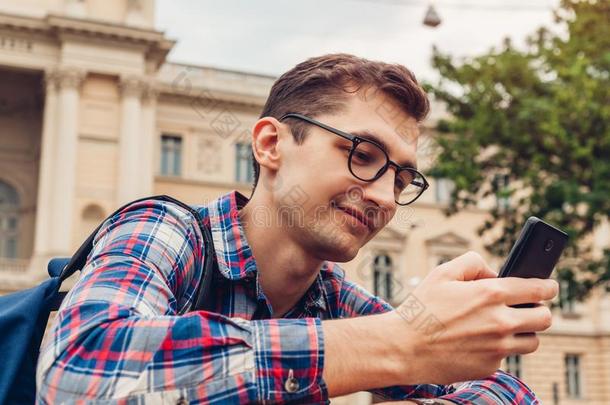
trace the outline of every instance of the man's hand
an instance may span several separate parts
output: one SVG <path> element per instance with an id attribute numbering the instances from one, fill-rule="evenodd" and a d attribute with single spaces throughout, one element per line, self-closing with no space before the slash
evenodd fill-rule
<path id="1" fill-rule="evenodd" d="M 538 348 L 539 338 L 532 332 L 543 331 L 551 326 L 552 318 L 550 310 L 543 304 L 532 308 L 511 308 L 511 305 L 549 300 L 557 295 L 558 285 L 554 280 L 507 278 L 497 278 L 497 274 L 489 268 L 480 255 L 470 252 L 435 268 L 407 298 L 404 302 L 389 314 L 388 335 L 394 342 L 398 351 L 404 360 L 402 372 L 405 384 L 433 383 L 444 384 L 486 378 L 498 369 L 503 358 L 514 353 L 524 354 L 533 352 Z"/>
<path id="2" fill-rule="evenodd" d="M 539 342 L 535 332 L 549 328 L 552 320 L 550 311 L 544 304 L 533 308 L 512 308 L 513 305 L 551 300 L 557 294 L 558 284 L 551 280 L 508 278 L 498 278 L 477 253 L 467 253 L 434 269 L 398 307 L 391 311 L 367 316 L 323 321 L 325 352 L 323 377 L 331 397 L 369 389 L 399 385 L 434 384 L 446 385 L 461 381 L 480 380 L 492 376 L 499 367 L 503 358 L 512 353 L 531 353 L 537 349 Z"/>

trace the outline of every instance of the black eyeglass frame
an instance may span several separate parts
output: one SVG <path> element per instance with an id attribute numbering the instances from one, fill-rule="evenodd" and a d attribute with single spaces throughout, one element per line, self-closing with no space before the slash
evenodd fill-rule
<path id="1" fill-rule="evenodd" d="M 410 172 L 413 176 L 412 184 L 420 188 L 419 193 L 412 199 L 404 204 L 396 200 L 395 201 L 398 205 L 403 206 L 409 205 L 418 199 L 429 186 L 429 184 L 424 175 L 415 168 L 407 166 L 400 166 L 391 160 L 386 150 L 380 145 L 372 140 L 362 138 L 329 126 L 314 119 L 298 113 L 287 113 L 279 119 L 280 122 L 287 118 L 292 118 L 299 119 L 319 127 L 352 142 L 352 147 L 348 159 L 348 168 L 351 174 L 358 179 L 367 182 L 373 182 L 382 177 L 391 165 L 395 168 L 395 179 L 399 172 L 403 170 Z M 366 142 L 375 145 L 378 149 L 382 151 L 386 158 L 386 163 L 377 173 L 372 179 L 368 179 L 362 178 L 355 174 L 351 167 L 352 155 L 359 144 Z M 416 181 L 416 176 L 420 176 L 423 182 Z"/>

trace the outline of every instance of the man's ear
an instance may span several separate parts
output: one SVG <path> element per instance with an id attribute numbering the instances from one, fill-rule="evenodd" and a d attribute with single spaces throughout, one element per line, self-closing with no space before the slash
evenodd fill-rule
<path id="1" fill-rule="evenodd" d="M 281 154 L 279 149 L 280 133 L 282 125 L 278 120 L 272 117 L 262 117 L 254 125 L 252 132 L 252 150 L 255 158 L 259 164 L 273 171 L 278 170 L 280 164 Z"/>

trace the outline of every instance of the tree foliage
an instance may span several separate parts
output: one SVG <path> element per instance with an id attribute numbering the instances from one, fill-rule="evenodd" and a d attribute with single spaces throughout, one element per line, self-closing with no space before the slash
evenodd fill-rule
<path id="1" fill-rule="evenodd" d="M 506 255 L 528 216 L 535 215 L 567 231 L 570 236 L 570 244 L 560 263 L 559 275 L 570 281 L 575 295 L 582 299 L 594 286 L 610 281 L 610 251 L 596 252 L 592 247 L 593 231 L 610 213 L 610 90 L 609 81 L 610 53 L 610 0 L 586 1 L 564 0 L 554 13 L 557 25 L 552 31 L 542 28 L 528 38 L 526 47 L 518 50 L 507 38 L 500 49 L 492 49 L 485 54 L 460 60 L 434 49 L 433 64 L 442 77 L 437 83 L 429 86 L 434 96 L 446 105 L 451 118 L 439 121 L 437 128 L 439 153 L 432 175 L 453 179 L 455 186 L 452 202 L 447 211 L 448 215 L 475 204 L 482 198 L 495 194 L 510 199 L 510 207 L 492 209 L 480 233 L 495 236 L 487 247 L 493 254 Z M 499 174 L 510 179 L 507 187 L 494 180 Z"/>

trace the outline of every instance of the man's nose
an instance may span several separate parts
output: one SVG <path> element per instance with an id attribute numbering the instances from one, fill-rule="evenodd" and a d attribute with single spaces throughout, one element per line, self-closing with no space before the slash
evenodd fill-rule
<path id="1" fill-rule="evenodd" d="M 394 192 L 395 172 L 390 166 L 381 177 L 374 181 L 367 183 L 364 187 L 364 198 L 372 201 L 382 208 L 390 210 L 394 209 L 396 205 Z"/>

